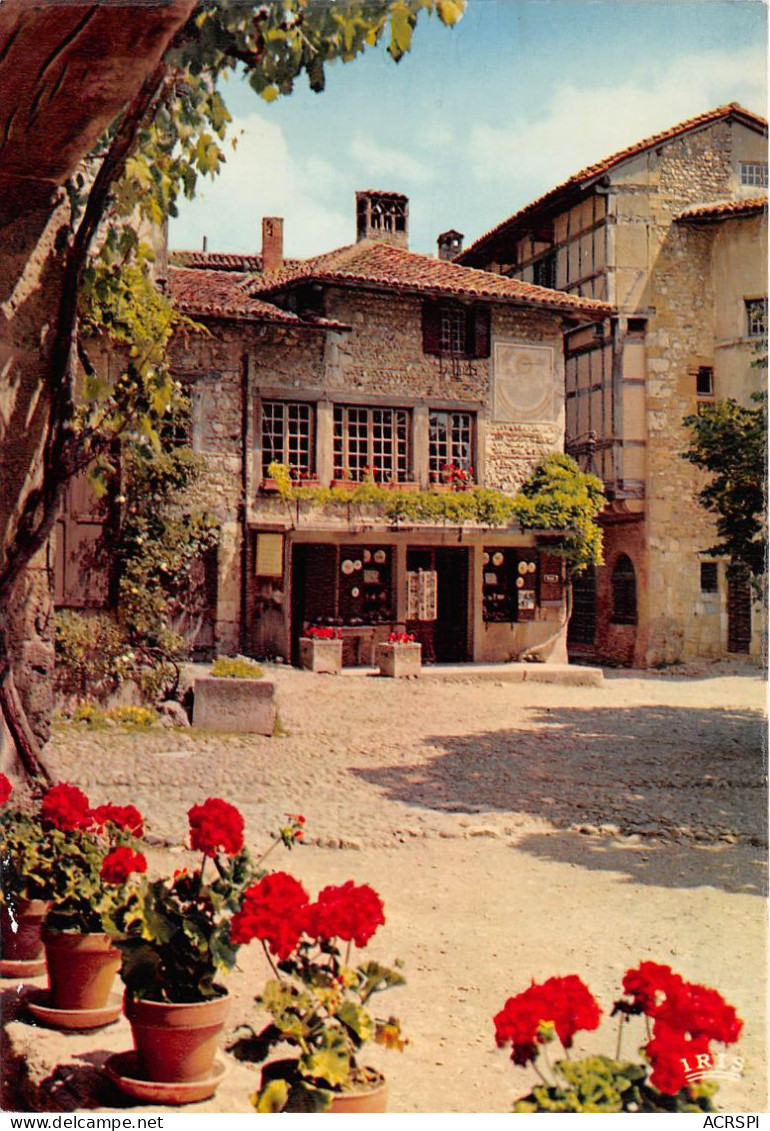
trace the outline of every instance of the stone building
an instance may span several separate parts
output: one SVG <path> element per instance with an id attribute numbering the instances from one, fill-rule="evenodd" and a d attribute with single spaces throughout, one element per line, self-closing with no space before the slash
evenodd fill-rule
<path id="1" fill-rule="evenodd" d="M 570 652 L 610 662 L 647 666 L 734 653 L 759 653 L 763 634 L 747 581 L 728 575 L 727 563 L 705 553 L 717 541 L 712 520 L 696 501 L 701 474 L 680 457 L 688 442 L 682 419 L 713 398 L 733 397 L 746 404 L 765 376 L 755 362 L 765 348 L 767 304 L 767 122 L 733 103 L 701 115 L 633 145 L 577 173 L 494 228 L 457 256 L 457 263 L 612 304 L 617 313 L 608 323 L 568 329 L 565 336 L 566 449 L 603 479 L 609 502 L 603 516 L 605 564 L 579 583 L 570 631 Z"/>
<path id="2" fill-rule="evenodd" d="M 563 633 L 558 634 L 564 606 L 561 562 L 547 550 L 547 536 L 447 519 L 391 522 L 369 507 L 286 502 L 269 473 L 272 463 L 287 465 L 303 484 L 374 482 L 396 489 L 450 492 L 463 480 L 513 493 L 544 454 L 562 449 L 564 433 L 564 333 L 608 317 L 611 308 L 596 298 L 563 293 L 408 251 L 408 200 L 401 195 L 371 191 L 356 194 L 357 243 L 306 261 L 284 260 L 282 219 L 265 219 L 261 255 L 174 252 L 168 274 L 168 289 L 178 307 L 206 328 L 178 339 L 174 349 L 174 373 L 191 388 L 193 446 L 206 455 L 208 470 L 200 498 L 219 519 L 222 533 L 216 566 L 213 649 L 296 661 L 299 637 L 309 623 L 336 623 L 342 627 L 345 663 L 366 663 L 376 642 L 394 628 L 416 632 L 428 661 L 509 660 L 549 640 L 545 655 L 565 659 Z"/>

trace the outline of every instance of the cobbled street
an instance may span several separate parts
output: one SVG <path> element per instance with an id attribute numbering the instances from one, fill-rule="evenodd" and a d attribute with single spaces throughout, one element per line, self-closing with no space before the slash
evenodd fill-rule
<path id="1" fill-rule="evenodd" d="M 756 669 L 723 663 L 673 675 L 608 672 L 602 687 L 568 687 L 496 681 L 385 680 L 358 675 L 320 676 L 279 667 L 269 669 L 276 680 L 283 735 L 270 739 L 161 728 L 138 733 L 59 724 L 47 754 L 55 774 L 82 787 L 94 802 L 136 803 L 146 814 L 157 845 L 153 863 L 182 859 L 188 807 L 208 796 L 221 796 L 242 808 L 251 849 L 261 852 L 286 812 L 305 813 L 308 844 L 270 861 L 295 873 L 311 889 L 352 878 L 375 886 L 386 904 L 387 923 L 368 947 L 374 958 L 404 960 L 407 985 L 381 999 L 383 1012 L 401 1015 L 410 1043 L 402 1055 L 377 1049 L 374 1058 L 389 1074 L 391 1112 L 503 1112 L 534 1080 L 495 1049 L 491 1019 L 510 995 L 552 974 L 578 973 L 609 1011 L 626 969 L 644 958 L 668 963 L 687 977 L 714 986 L 736 1006 L 746 1025 L 737 1051 L 746 1061 L 743 1078 L 722 1084 L 719 1103 L 728 1111 L 766 1111 L 765 1033 L 766 905 L 765 685 Z M 250 954 L 233 980 L 238 1021 L 257 1017 L 252 1001 L 265 971 Z M 599 1034 L 590 1034 L 577 1048 L 613 1053 L 616 1023 L 606 1018 Z M 211 1104 L 219 1110 L 249 1111 L 248 1094 L 236 1099 L 232 1084 Z"/>

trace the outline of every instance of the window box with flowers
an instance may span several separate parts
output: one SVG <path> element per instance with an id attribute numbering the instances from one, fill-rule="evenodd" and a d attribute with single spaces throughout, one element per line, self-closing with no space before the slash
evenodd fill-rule
<path id="1" fill-rule="evenodd" d="M 377 645 L 376 654 L 376 660 L 381 676 L 393 678 L 419 677 L 421 670 L 421 643 L 416 643 L 413 635 L 403 632 L 391 632 L 387 641 Z"/>
<path id="2" fill-rule="evenodd" d="M 317 673 L 340 674 L 342 667 L 342 655 L 343 643 L 340 629 L 326 626 L 309 626 L 299 641 L 300 668 Z"/>
<path id="3" fill-rule="evenodd" d="M 508 999 L 494 1020 L 497 1047 L 510 1044 L 512 1062 L 521 1068 L 531 1064 L 541 1081 L 513 1105 L 515 1113 L 558 1112 L 635 1113 L 712 1112 L 717 1077 L 730 1074 L 731 1057 L 711 1050 L 712 1041 L 727 1045 L 737 1042 L 743 1024 L 733 1007 L 714 989 L 686 981 L 669 967 L 646 960 L 623 976 L 623 997 L 614 1003 L 611 1015 L 619 1017 L 614 1056 L 598 1054 L 571 1060 L 570 1052 L 576 1032 L 599 1029 L 602 1010 L 586 985 L 576 975 L 549 978 Z M 623 1029 L 645 1018 L 634 1045 L 640 1049 L 642 1060 L 621 1058 Z M 545 1047 L 558 1039 L 565 1051 L 565 1059 L 549 1060 Z M 733 1076 L 743 1062 L 735 1058 Z"/>
<path id="4" fill-rule="evenodd" d="M 432 490 L 437 492 L 448 491 L 463 491 L 471 489 L 475 484 L 474 471 L 471 466 L 464 467 L 454 462 L 447 462 L 438 470 L 430 470 L 430 485 Z"/>
<path id="5" fill-rule="evenodd" d="M 370 1041 L 401 1050 L 405 1044 L 397 1018 L 373 1016 L 370 1002 L 374 994 L 404 983 L 402 974 L 373 960 L 354 962 L 353 947 L 364 948 L 385 920 L 383 904 L 378 894 L 366 884 L 347 883 L 323 888 L 313 904 L 303 886 L 291 876 L 280 872 L 266 877 L 246 892 L 242 909 L 232 922 L 232 938 L 239 942 L 260 940 L 275 977 L 268 981 L 257 1001 L 272 1019 L 260 1033 L 245 1025 L 234 1050 L 239 1059 L 264 1061 L 260 1088 L 253 1100 L 258 1113 L 290 1112 L 379 1113 L 386 1111 L 386 1085 L 381 1073 L 359 1062 L 362 1047 Z M 297 1051 L 295 1058 L 285 1058 L 286 1044 Z M 277 1059 L 268 1059 L 273 1048 L 279 1052 Z"/>

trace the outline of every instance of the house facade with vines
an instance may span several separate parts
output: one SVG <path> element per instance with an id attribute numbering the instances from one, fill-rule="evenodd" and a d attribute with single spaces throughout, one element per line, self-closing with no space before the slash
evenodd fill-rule
<path id="1" fill-rule="evenodd" d="M 356 194 L 356 243 L 305 261 L 284 258 L 282 219 L 264 219 L 261 254 L 172 253 L 166 285 L 176 305 L 202 328 L 179 336 L 173 350 L 174 373 L 190 392 L 192 445 L 207 458 L 198 501 L 219 520 L 221 535 L 210 583 L 209 635 L 198 638 L 202 649 L 296 662 L 299 638 L 310 624 L 335 625 L 342 632 L 345 664 L 367 664 L 377 643 L 394 630 L 414 632 L 428 662 L 509 661 L 543 645 L 543 658 L 564 659 L 564 563 L 550 551 L 548 533 L 522 532 L 497 506 L 501 496 L 510 498 L 544 455 L 564 449 L 564 331 L 601 322 L 611 313 L 607 303 L 457 265 L 441 255 L 456 248 L 457 233 L 447 233 L 436 259 L 408 250 L 408 200 L 398 194 L 371 191 Z"/>

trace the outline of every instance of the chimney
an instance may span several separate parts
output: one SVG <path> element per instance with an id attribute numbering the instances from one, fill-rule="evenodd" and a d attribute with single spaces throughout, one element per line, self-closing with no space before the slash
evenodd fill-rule
<path id="1" fill-rule="evenodd" d="M 375 240 L 408 250 L 408 220 L 409 206 L 408 197 L 402 194 L 367 190 L 356 193 L 356 219 L 357 242 L 364 240 Z"/>
<path id="2" fill-rule="evenodd" d="M 463 245 L 464 235 L 456 230 L 451 229 L 440 234 L 437 239 L 438 249 L 438 259 L 446 261 L 451 261 L 463 251 Z"/>
<path id="3" fill-rule="evenodd" d="M 262 265 L 263 273 L 268 274 L 279 270 L 283 265 L 283 218 L 273 217 L 264 217 L 262 221 Z"/>

